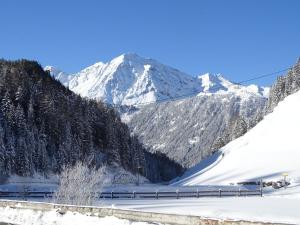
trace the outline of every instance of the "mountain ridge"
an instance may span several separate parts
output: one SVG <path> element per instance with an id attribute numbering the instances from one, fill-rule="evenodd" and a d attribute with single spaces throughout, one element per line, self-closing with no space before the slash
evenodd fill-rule
<path id="1" fill-rule="evenodd" d="M 135 105 L 151 103 L 169 99 L 174 99 L 182 97 L 194 96 L 198 94 L 210 94 L 222 91 L 235 92 L 251 92 L 267 98 L 267 93 L 266 88 L 255 85 L 245 86 L 228 81 L 220 74 L 215 75 L 208 73 L 196 76 L 192 76 L 169 66 L 163 64 L 153 59 L 141 57 L 134 53 L 127 53 L 119 56 L 106 63 L 100 62 L 94 64 L 74 74 L 58 73 L 52 68 L 51 74 L 74 92 L 84 97 L 101 100 L 110 104 L 117 105 Z M 48 65 L 44 70 L 50 70 Z"/>

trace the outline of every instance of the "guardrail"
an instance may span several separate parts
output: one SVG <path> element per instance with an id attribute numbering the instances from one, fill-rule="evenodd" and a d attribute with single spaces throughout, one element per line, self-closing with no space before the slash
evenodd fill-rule
<path id="1" fill-rule="evenodd" d="M 136 192 L 135 191 L 129 192 L 113 192 L 115 191 L 98 193 L 99 198 L 108 199 L 160 199 L 167 198 L 171 199 L 188 198 L 214 197 L 231 197 L 235 196 L 239 197 L 246 196 L 263 196 L 263 192 L 262 189 L 252 190 L 224 190 L 220 189 L 218 190 L 204 190 L 198 191 L 200 190 L 190 191 L 179 191 L 181 190 L 173 191 L 165 191 L 143 192 L 140 191 Z M 24 198 L 22 199 L 31 198 L 51 198 L 54 192 L 27 191 L 11 192 L 13 191 L 0 191 L 0 198 Z"/>

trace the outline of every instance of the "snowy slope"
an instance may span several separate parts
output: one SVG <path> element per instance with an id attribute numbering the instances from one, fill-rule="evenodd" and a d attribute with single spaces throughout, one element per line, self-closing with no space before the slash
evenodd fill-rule
<path id="1" fill-rule="evenodd" d="M 282 173 L 288 173 L 290 181 L 299 182 L 300 176 L 300 165 L 298 161 L 300 157 L 299 143 L 300 123 L 300 90 L 294 94 L 287 97 L 276 107 L 272 113 L 268 115 L 252 129 L 243 136 L 231 142 L 221 149 L 222 154 L 219 157 L 211 158 L 210 168 L 203 167 L 201 163 L 186 173 L 179 182 L 175 183 L 179 185 L 222 184 L 236 183 L 241 181 L 262 179 L 267 180 L 278 179 L 282 179 Z"/>
<path id="2" fill-rule="evenodd" d="M 91 66 L 84 69 L 77 74 L 68 75 L 50 66 L 44 68 L 50 71 L 53 76 L 76 93 L 82 96 L 94 99 L 100 99 L 111 104 L 128 105 L 142 104 L 155 102 L 160 100 L 176 98 L 184 96 L 193 96 L 202 93 L 215 93 L 221 91 L 225 92 L 238 93 L 244 92 L 257 94 L 264 97 L 264 89 L 255 85 L 245 86 L 233 84 L 220 75 L 205 74 L 197 77 L 192 76 L 171 67 L 161 64 L 155 60 L 141 57 L 133 53 L 128 53 L 117 57 L 107 63 L 99 62 Z"/>

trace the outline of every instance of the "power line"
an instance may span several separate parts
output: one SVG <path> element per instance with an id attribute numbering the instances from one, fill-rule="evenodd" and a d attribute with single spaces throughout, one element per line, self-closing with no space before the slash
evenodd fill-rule
<path id="1" fill-rule="evenodd" d="M 274 72 L 267 74 L 262 75 L 252 78 L 238 82 L 237 84 L 241 84 L 246 83 L 250 81 L 257 80 L 267 77 L 275 75 L 279 73 L 281 73 L 293 68 L 294 67 L 291 67 L 284 69 Z"/>
<path id="2" fill-rule="evenodd" d="M 150 104 L 155 103 L 159 104 L 160 103 L 171 101 L 174 101 L 182 99 L 189 97 L 195 96 L 195 94 L 199 94 L 200 92 L 198 91 L 196 92 L 194 92 L 187 94 L 174 97 L 167 98 L 154 101 L 148 101 L 148 102 L 133 104 L 129 106 L 141 106 Z M 252 81 L 257 80 L 268 77 L 273 76 L 291 69 L 294 67 L 289 67 L 284 69 L 283 69 L 270 73 L 257 76 L 244 80 L 237 82 L 231 82 L 233 86 L 234 85 L 241 85 L 248 82 Z M 112 104 L 112 106 L 116 107 L 120 107 L 125 105 L 117 104 Z M 216 87 L 214 87 L 208 90 L 212 91 L 217 90 L 220 88 Z"/>

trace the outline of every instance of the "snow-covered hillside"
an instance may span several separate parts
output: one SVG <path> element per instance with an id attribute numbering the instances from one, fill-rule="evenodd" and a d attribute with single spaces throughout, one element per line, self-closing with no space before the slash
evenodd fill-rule
<path id="1" fill-rule="evenodd" d="M 300 125 L 300 91 L 297 92 L 287 97 L 281 102 L 280 102 L 276 108 L 251 130 L 243 136 L 231 142 L 221 149 L 221 154 L 215 155 L 186 172 L 180 181 L 175 184 L 182 185 L 219 184 L 226 184 L 235 183 L 248 180 L 257 180 L 262 179 L 266 180 L 281 179 L 283 173 L 287 173 L 289 179 L 293 182 L 300 182 L 300 165 L 297 159 L 300 159 L 299 141 Z"/>
<path id="2" fill-rule="evenodd" d="M 264 97 L 267 93 L 266 89 L 258 87 L 255 85 L 245 86 L 233 84 L 220 75 L 205 74 L 197 77 L 189 75 L 171 67 L 161 64 L 155 60 L 141 57 L 133 53 L 128 53 L 117 57 L 107 63 L 99 62 L 91 66 L 84 69 L 78 73 L 69 75 L 48 65 L 44 70 L 49 70 L 52 75 L 73 91 L 82 96 L 94 99 L 100 99 L 111 104 L 124 105 L 130 105 L 152 103 L 161 100 L 179 98 L 177 97 L 193 96 L 199 94 L 215 93 L 220 91 L 231 92 L 250 92 Z"/>
<path id="3" fill-rule="evenodd" d="M 246 132 L 257 119 L 266 102 L 266 99 L 250 92 L 242 92 L 238 93 L 229 93 L 229 92 L 210 94 L 203 94 L 176 101 L 147 105 L 129 116 L 123 115 L 123 120 L 127 119 L 127 123 L 133 132 L 138 136 L 140 141 L 148 147 L 150 151 L 154 152 L 158 151 L 162 152 L 183 166 L 189 168 L 200 162 L 204 158 L 210 155 L 213 151 Z"/>

